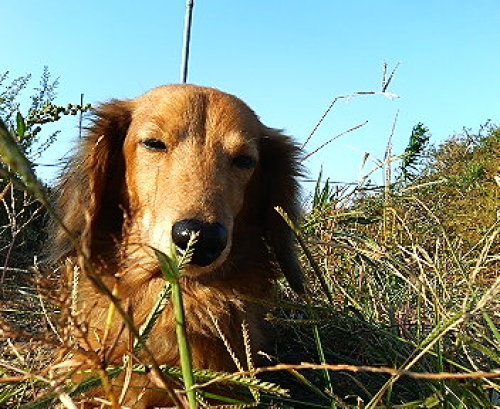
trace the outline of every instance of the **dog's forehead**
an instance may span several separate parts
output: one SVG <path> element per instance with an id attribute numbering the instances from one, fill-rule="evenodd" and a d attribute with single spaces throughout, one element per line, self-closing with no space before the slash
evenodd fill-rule
<path id="1" fill-rule="evenodd" d="M 155 89 L 134 100 L 134 122 L 144 124 L 150 123 L 154 127 L 167 133 L 176 134 L 180 136 L 202 136 L 208 138 L 219 138 L 223 137 L 229 141 L 236 143 L 254 139 L 261 130 L 262 125 L 253 111 L 243 102 L 238 98 L 215 89 L 186 85 L 172 85 Z"/>

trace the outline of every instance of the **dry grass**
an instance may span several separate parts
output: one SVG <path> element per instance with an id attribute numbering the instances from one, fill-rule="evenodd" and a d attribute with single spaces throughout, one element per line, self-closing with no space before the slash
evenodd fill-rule
<path id="1" fill-rule="evenodd" d="M 320 180 L 310 211 L 297 231 L 303 250 L 303 264 L 307 276 L 308 294 L 298 298 L 283 284 L 274 300 L 259 300 L 270 307 L 269 320 L 277 334 L 273 354 L 276 365 L 235 374 L 215 374 L 208 371 L 194 371 L 195 391 L 218 384 L 221 396 L 231 386 L 250 387 L 249 399 L 257 399 L 260 407 L 317 408 L 491 408 L 499 406 L 500 324 L 499 223 L 497 209 L 499 190 L 493 179 L 498 165 L 499 130 L 492 130 L 485 139 L 478 138 L 476 151 L 463 151 L 460 141 L 454 151 L 442 146 L 434 156 L 438 164 L 449 163 L 448 168 L 428 165 L 421 178 L 401 186 L 368 193 L 362 186 L 334 190 Z M 68 387 L 66 374 L 57 376 L 50 371 L 55 349 L 75 348 L 67 330 L 68 323 L 75 325 L 67 292 L 58 285 L 57 275 L 52 279 L 29 270 L 15 257 L 3 259 L 3 279 L 0 291 L 1 314 L 0 407 L 47 407 L 54 403 L 39 398 L 55 393 L 70 408 L 92 384 Z M 3 194 L 3 208 L 23 208 L 20 190 L 11 190 L 17 194 Z M 39 254 L 39 249 L 12 246 L 11 254 L 22 254 L 27 261 Z M 100 374 L 90 380 L 95 384 L 114 376 L 118 370 L 104 365 Z M 3 222 L 2 239 L 12 232 L 12 217 Z M 160 368 L 167 376 L 182 377 L 177 368 Z M 17 186 L 26 183 L 29 191 L 32 180 L 13 176 Z M 469 161 L 457 168 L 457 151 Z M 480 173 L 470 163 L 482 163 L 485 171 Z M 255 405 L 227 399 L 240 407 Z M 17 234 L 18 244 L 24 243 L 21 229 Z M 177 405 L 186 407 L 187 402 L 181 398 Z M 198 393 L 200 407 L 205 402 Z M 137 372 L 146 369 L 136 365 Z M 440 182 L 444 174 L 448 182 Z M 286 388 L 290 396 L 282 396 Z M 4 178 L 2 188 L 9 182 Z"/>

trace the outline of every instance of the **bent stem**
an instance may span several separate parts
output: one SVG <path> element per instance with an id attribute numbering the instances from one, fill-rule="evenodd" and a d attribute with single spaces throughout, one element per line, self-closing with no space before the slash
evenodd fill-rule
<path id="1" fill-rule="evenodd" d="M 152 364 L 152 370 L 164 384 L 166 390 L 173 402 L 180 405 L 180 403 L 174 392 L 169 387 L 151 351 L 147 347 L 142 339 L 138 329 L 134 325 L 133 321 L 123 308 L 120 301 L 106 285 L 99 275 L 96 273 L 94 265 L 88 256 L 88 252 L 84 249 L 79 241 L 65 225 L 62 219 L 50 202 L 45 189 L 34 173 L 32 165 L 18 144 L 16 137 L 8 129 L 0 117 L 0 161 L 6 165 L 7 169 L 5 173 L 10 177 L 11 175 L 13 182 L 20 180 L 22 186 L 44 205 L 48 212 L 66 233 L 82 264 L 83 269 L 94 286 L 98 290 L 108 298 L 112 304 L 110 311 L 116 310 L 122 318 L 126 326 L 127 326 L 143 348 L 151 360 Z M 101 382 L 106 383 L 106 379 L 101 379 Z"/>

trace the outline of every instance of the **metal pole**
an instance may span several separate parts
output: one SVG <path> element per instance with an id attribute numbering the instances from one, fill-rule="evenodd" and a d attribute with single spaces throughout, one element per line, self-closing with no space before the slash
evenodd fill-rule
<path id="1" fill-rule="evenodd" d="M 80 100 L 80 106 L 79 125 L 79 137 L 80 141 L 82 138 L 83 125 L 82 127 L 83 120 L 83 109 L 84 99 L 84 95 L 82 92 Z"/>
<path id="2" fill-rule="evenodd" d="M 184 30 L 183 49 L 182 54 L 181 77 L 181 82 L 186 84 L 188 75 L 188 68 L 189 52 L 191 31 L 192 17 L 192 13 L 194 5 L 194 0 L 186 0 L 186 9 Z"/>

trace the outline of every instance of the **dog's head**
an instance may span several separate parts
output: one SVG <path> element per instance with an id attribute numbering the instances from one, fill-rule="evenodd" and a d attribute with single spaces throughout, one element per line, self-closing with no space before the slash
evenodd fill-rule
<path id="1" fill-rule="evenodd" d="M 299 173 L 298 149 L 288 137 L 275 130 L 265 127 L 250 108 L 237 98 L 213 89 L 186 85 L 178 85 L 157 88 L 134 100 L 112 101 L 97 108 L 94 124 L 89 130 L 80 152 L 69 166 L 60 188 L 60 204 L 63 218 L 72 233 L 81 238 L 94 257 L 104 254 L 116 243 L 145 248 L 155 248 L 168 254 L 174 245 L 180 252 L 185 249 L 192 233 L 198 233 L 191 263 L 185 274 L 198 275 L 212 271 L 226 262 L 234 245 L 233 239 L 239 223 L 251 224 L 253 230 L 266 240 L 292 287 L 299 292 L 303 291 L 302 274 L 296 257 L 292 232 L 274 208 L 280 206 L 294 222 L 299 218 L 297 177 Z M 67 238 L 62 232 L 55 241 L 60 249 Z"/>

